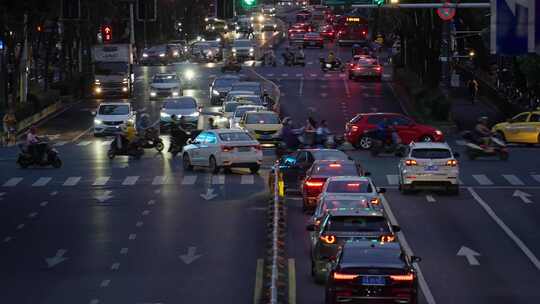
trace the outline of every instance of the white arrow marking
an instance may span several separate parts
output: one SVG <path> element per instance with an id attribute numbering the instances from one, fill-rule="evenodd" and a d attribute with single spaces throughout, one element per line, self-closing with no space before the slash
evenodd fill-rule
<path id="1" fill-rule="evenodd" d="M 505 0 L 505 1 L 507 5 L 510 9 L 511 10 L 513 15 L 515 16 L 516 15 L 516 11 L 517 5 L 518 4 L 524 7 L 528 7 L 528 1 L 526 0 Z"/>
<path id="2" fill-rule="evenodd" d="M 45 258 L 45 259 L 49 269 L 67 260 L 68 258 L 63 257 L 67 251 L 68 250 L 63 249 L 59 249 L 54 257 L 49 258 Z"/>
<path id="3" fill-rule="evenodd" d="M 198 256 L 196 253 L 196 249 L 198 248 L 190 246 L 188 249 L 188 250 L 187 254 L 181 255 L 178 257 L 186 264 L 190 264 L 200 257 L 201 255 L 199 254 Z"/>
<path id="4" fill-rule="evenodd" d="M 33 212 L 29 214 L 28 217 L 29 218 L 33 218 L 37 216 L 38 214 L 38 212 Z"/>
<path id="5" fill-rule="evenodd" d="M 120 266 L 120 263 L 116 262 L 117 263 L 113 263 L 111 266 L 111 270 L 118 270 Z"/>
<path id="6" fill-rule="evenodd" d="M 205 194 L 200 194 L 201 197 L 207 201 L 212 199 L 219 196 L 213 193 L 214 189 L 210 188 L 208 188 Z"/>
<path id="7" fill-rule="evenodd" d="M 519 197 L 523 202 L 529 204 L 533 202 L 528 198 L 532 196 L 528 193 L 524 192 L 520 190 L 515 190 L 513 194 L 513 197 Z"/>
<path id="8" fill-rule="evenodd" d="M 431 195 L 426 195 L 426 200 L 431 203 L 437 202 L 436 201 L 436 199 Z"/>
<path id="9" fill-rule="evenodd" d="M 111 195 L 112 191 L 105 191 L 102 195 L 94 197 L 101 203 L 103 203 L 108 200 L 112 198 L 113 196 Z"/>
<path id="10" fill-rule="evenodd" d="M 58 191 L 54 191 L 49 194 L 52 196 L 54 196 L 58 194 Z"/>
<path id="11" fill-rule="evenodd" d="M 473 266 L 477 266 L 481 264 L 480 263 L 477 258 L 477 256 L 482 256 L 479 253 L 467 247 L 464 246 L 463 245 L 457 253 L 457 256 L 462 256 L 466 257 L 467 261 L 468 261 L 469 265 Z"/>
<path id="12" fill-rule="evenodd" d="M 41 208 L 42 207 L 46 207 L 48 203 L 48 201 L 42 201 L 44 202 L 40 203 Z"/>

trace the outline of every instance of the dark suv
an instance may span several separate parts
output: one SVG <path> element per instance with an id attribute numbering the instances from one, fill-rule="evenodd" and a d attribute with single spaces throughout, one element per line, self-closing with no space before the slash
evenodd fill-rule
<path id="1" fill-rule="evenodd" d="M 345 303 L 398 303 L 417 304 L 417 274 L 412 264 L 421 260 L 418 256 L 407 256 L 397 242 L 386 243 L 380 242 L 360 241 L 346 243 L 339 252 L 330 273 L 325 292 L 326 304 Z"/>

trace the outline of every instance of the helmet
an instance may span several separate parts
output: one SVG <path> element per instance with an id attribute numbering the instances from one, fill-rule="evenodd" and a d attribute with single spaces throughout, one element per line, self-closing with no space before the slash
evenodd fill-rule
<path id="1" fill-rule="evenodd" d="M 478 122 L 481 123 L 487 123 L 488 121 L 488 117 L 486 116 L 482 116 L 478 118 Z"/>

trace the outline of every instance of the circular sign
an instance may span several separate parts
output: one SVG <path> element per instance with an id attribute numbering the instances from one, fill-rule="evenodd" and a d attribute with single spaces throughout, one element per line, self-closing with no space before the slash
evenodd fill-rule
<path id="1" fill-rule="evenodd" d="M 442 20 L 447 21 L 451 20 L 455 17 L 456 13 L 456 9 L 455 8 L 451 8 L 449 3 L 447 2 L 446 1 L 443 5 L 443 7 L 437 9 L 437 12 L 439 16 Z"/>

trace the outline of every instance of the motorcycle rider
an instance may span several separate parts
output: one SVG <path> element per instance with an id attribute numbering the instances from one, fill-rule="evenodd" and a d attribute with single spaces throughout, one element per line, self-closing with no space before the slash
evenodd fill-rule
<path id="1" fill-rule="evenodd" d="M 183 127 L 184 124 L 185 126 L 185 118 L 182 116 L 179 121 L 176 115 L 172 115 L 171 120 L 172 118 L 170 132 L 172 140 L 173 141 L 182 148 L 184 146 L 188 138 L 189 137 L 187 132 Z M 169 147 L 168 152 L 172 151 L 173 146 L 172 143 Z"/>
<path id="2" fill-rule="evenodd" d="M 303 128 L 299 129 L 294 129 L 293 126 L 292 120 L 288 117 L 283 120 L 283 127 L 282 127 L 280 136 L 287 149 L 291 150 L 295 150 L 296 149 L 300 146 L 300 142 L 298 138 L 301 133 L 303 132 Z"/>
<path id="3" fill-rule="evenodd" d="M 330 51 L 327 58 L 326 63 L 331 64 L 332 68 L 333 67 L 336 65 L 337 61 L 337 59 L 334 52 L 332 51 Z"/>
<path id="4" fill-rule="evenodd" d="M 285 65 L 293 65 L 294 63 L 294 53 L 289 49 L 291 48 L 287 47 L 286 46 L 285 51 L 282 55 L 285 61 Z"/>
<path id="5" fill-rule="evenodd" d="M 326 120 L 321 120 L 321 122 L 316 131 L 317 140 L 317 144 L 324 145 L 327 141 L 329 136 L 332 134 L 328 127 Z"/>
<path id="6" fill-rule="evenodd" d="M 389 125 L 388 118 L 383 118 L 378 124 L 377 122 L 375 133 L 375 139 L 381 142 L 382 146 L 386 145 L 387 141 L 388 141 L 389 131 Z"/>
<path id="7" fill-rule="evenodd" d="M 44 153 L 44 145 L 41 144 L 41 141 L 37 135 L 37 128 L 34 126 L 32 126 L 27 134 L 26 139 L 26 143 L 28 151 L 32 156 L 33 159 L 37 162 L 41 162 L 46 160 L 46 157 Z"/>
<path id="8" fill-rule="evenodd" d="M 478 121 L 475 127 L 474 132 L 478 142 L 482 144 L 488 144 L 491 136 L 492 135 L 491 131 L 488 126 L 488 119 L 486 116 L 478 117 Z"/>

